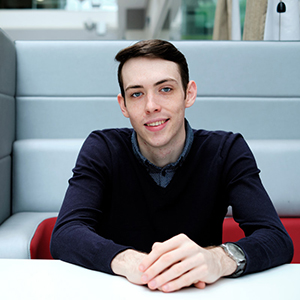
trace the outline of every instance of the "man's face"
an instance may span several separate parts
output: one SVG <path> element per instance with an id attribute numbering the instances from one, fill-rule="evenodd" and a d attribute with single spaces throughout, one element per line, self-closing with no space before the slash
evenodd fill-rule
<path id="1" fill-rule="evenodd" d="M 185 129 L 184 124 L 185 108 L 191 106 L 194 102 L 195 95 L 188 92 L 194 82 L 190 82 L 188 86 L 186 100 L 177 63 L 161 59 L 151 59 L 143 57 L 131 59 L 124 64 L 122 71 L 122 75 L 125 94 L 125 99 L 120 95 L 118 95 L 118 100 L 124 116 L 129 118 L 132 125 L 137 134 L 137 138 L 141 151 L 145 156 L 145 151 L 152 151 L 167 147 L 171 150 L 184 142 L 185 138 Z"/>

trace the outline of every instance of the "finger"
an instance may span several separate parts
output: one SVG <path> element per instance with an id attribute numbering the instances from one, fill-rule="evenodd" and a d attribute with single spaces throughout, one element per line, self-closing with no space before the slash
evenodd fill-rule
<path id="1" fill-rule="evenodd" d="M 169 268 L 180 261 L 181 255 L 180 251 L 178 250 L 174 250 L 174 251 L 164 254 L 147 269 L 143 274 L 141 280 L 146 284 L 150 282 L 151 281 L 153 281 L 151 284 L 153 288 L 155 288 L 163 283 L 165 283 L 166 281 L 163 282 L 163 279 L 160 280 L 158 285 L 155 280 L 155 284 L 153 280 L 162 273 L 166 272 Z"/>
<path id="2" fill-rule="evenodd" d="M 155 242 L 152 247 L 152 251 L 155 247 L 157 247 L 163 243 L 160 242 Z"/>
<path id="3" fill-rule="evenodd" d="M 144 272 L 155 262 L 164 254 L 169 252 L 177 248 L 182 244 L 184 239 L 188 238 L 182 234 L 177 236 L 176 236 L 162 243 L 154 243 L 153 248 L 152 246 L 152 251 L 144 258 L 139 267 L 140 272 Z"/>
<path id="4" fill-rule="evenodd" d="M 185 260 L 174 263 L 173 263 L 171 267 L 161 272 L 157 271 L 156 267 L 161 267 L 157 264 L 163 259 L 163 257 L 160 259 L 152 266 L 147 270 L 147 274 L 152 277 L 153 275 L 153 280 L 152 278 L 148 283 L 149 288 L 154 289 L 164 286 L 167 283 L 178 278 L 187 272 L 196 267 L 196 264 L 193 258 L 185 259 Z M 154 277 L 152 272 L 157 273 Z"/>
<path id="5" fill-rule="evenodd" d="M 162 242 L 159 246 L 157 243 L 153 245 L 152 250 L 148 255 L 144 258 L 139 267 L 140 272 L 144 272 L 152 265 L 165 253 L 167 253 L 173 250 L 174 250 L 174 246 L 170 245 L 163 245 Z"/>
<path id="6" fill-rule="evenodd" d="M 181 289 L 185 287 L 188 287 L 194 284 L 198 288 L 205 288 L 206 283 L 198 279 L 199 277 L 198 271 L 194 269 L 171 281 L 164 284 L 161 288 L 163 292 L 173 292 Z M 197 282 L 196 284 L 194 283 Z"/>
<path id="7" fill-rule="evenodd" d="M 202 281 L 198 281 L 198 282 L 194 284 L 195 287 L 199 289 L 204 289 L 206 287 L 206 283 Z"/>
<path id="8" fill-rule="evenodd" d="M 204 254 L 200 253 L 195 256 L 189 257 L 173 265 L 168 269 L 162 272 L 156 276 L 148 283 L 149 288 L 154 289 L 160 287 L 167 292 L 167 288 L 171 291 L 177 290 L 183 287 L 189 286 L 195 283 L 197 288 L 205 288 L 204 279 L 206 282 L 208 270 L 207 264 L 203 264 L 203 255 Z M 149 268 L 149 272 L 159 261 L 159 259 L 154 265 Z M 199 283 L 199 281 L 203 281 L 203 283 Z"/>
<path id="9" fill-rule="evenodd" d="M 150 287 L 155 288 L 160 285 L 181 275 L 190 269 L 194 268 L 201 263 L 203 259 L 203 255 L 200 250 L 198 245 L 186 238 L 184 242 L 180 241 L 178 248 L 162 254 L 144 273 L 142 277 L 142 281 L 146 284 L 151 282 Z M 160 255 L 160 246 L 158 246 L 153 249 L 153 253 L 158 250 Z M 165 271 L 171 268 L 171 270 L 167 272 Z M 153 279 L 157 279 L 158 276 L 158 280 L 153 281 Z M 166 249 L 172 249 L 172 247 Z"/>

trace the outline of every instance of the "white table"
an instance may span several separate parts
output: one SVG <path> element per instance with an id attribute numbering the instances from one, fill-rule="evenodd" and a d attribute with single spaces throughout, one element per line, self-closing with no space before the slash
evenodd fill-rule
<path id="1" fill-rule="evenodd" d="M 137 286 L 130 283 L 124 278 L 89 270 L 70 264 L 55 260 L 34 260 L 0 259 L 0 299 L 23 299 L 39 300 L 46 299 L 57 300 L 62 299 L 67 300 L 84 299 L 82 300 L 99 299 L 117 300 L 128 299 L 133 300 L 137 299 L 141 300 L 154 299 L 165 299 L 169 300 L 178 299 L 184 300 L 189 299 L 207 299 L 211 300 L 216 299 L 224 300 L 229 299 L 255 300 L 263 299 L 300 300 L 300 264 L 286 265 L 282 266 L 263 272 L 249 275 L 236 279 L 222 279 L 200 291 L 193 287 L 184 289 L 178 292 L 167 294 L 157 291 L 151 291 L 147 288 L 143 286 Z"/>

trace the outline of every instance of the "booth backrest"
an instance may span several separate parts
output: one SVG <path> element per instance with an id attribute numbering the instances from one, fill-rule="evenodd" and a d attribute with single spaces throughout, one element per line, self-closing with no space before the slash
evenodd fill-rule
<path id="1" fill-rule="evenodd" d="M 130 126 L 129 120 L 123 117 L 118 106 L 116 96 L 119 92 L 116 73 L 117 67 L 114 57 L 117 51 L 133 43 L 128 41 L 19 41 L 15 42 L 17 57 L 16 120 L 16 141 L 14 145 L 13 196 L 12 213 L 27 211 L 58 211 L 62 201 L 77 154 L 84 139 L 92 130 L 105 128 Z M 179 41 L 174 43 L 186 56 L 190 70 L 190 78 L 196 81 L 198 88 L 198 96 L 195 105 L 187 110 L 186 115 L 193 128 L 220 129 L 242 133 L 252 149 L 262 172 L 261 177 L 281 216 L 300 216 L 300 86 L 298 82 L 300 77 L 300 42 L 227 42 Z"/>
<path id="2" fill-rule="evenodd" d="M 0 32 L 0 224 L 7 218 L 10 216 L 11 211 L 11 161 L 12 145 L 15 138 L 15 101 L 14 97 L 15 93 L 15 85 L 16 57 L 14 44 L 5 34 Z"/>
<path id="3" fill-rule="evenodd" d="M 187 56 L 190 70 L 190 78 L 195 80 L 198 86 L 198 98 L 196 104 L 186 111 L 188 118 L 194 127 L 210 129 L 220 129 L 242 132 L 246 139 L 299 139 L 300 86 L 298 82 L 300 74 L 299 61 L 300 42 L 201 42 L 182 41 L 173 43 Z M 17 139 L 85 138 L 92 129 L 127 126 L 128 122 L 119 112 L 116 96 L 119 92 L 116 73 L 117 64 L 114 60 L 115 54 L 122 48 L 132 43 L 127 41 L 82 41 L 78 42 L 62 41 L 55 42 L 43 41 L 16 41 L 17 59 Z"/>

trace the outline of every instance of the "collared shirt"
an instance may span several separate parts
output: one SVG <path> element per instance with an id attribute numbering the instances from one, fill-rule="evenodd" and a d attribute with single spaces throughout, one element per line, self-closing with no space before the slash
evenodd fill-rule
<path id="1" fill-rule="evenodd" d="M 135 131 L 134 130 L 131 139 L 133 151 L 138 160 L 145 166 L 150 175 L 158 185 L 164 188 L 169 184 L 173 177 L 177 168 L 183 163 L 189 152 L 193 143 L 194 135 L 193 131 L 189 124 L 187 120 L 185 120 L 186 139 L 184 148 L 181 154 L 178 159 L 175 163 L 171 163 L 162 168 L 157 166 L 152 163 L 142 155 L 139 148 Z"/>

